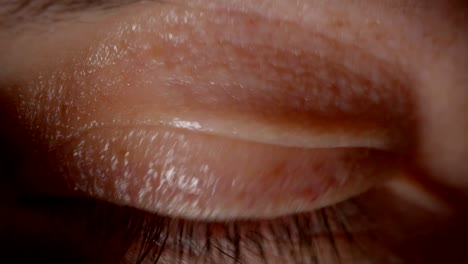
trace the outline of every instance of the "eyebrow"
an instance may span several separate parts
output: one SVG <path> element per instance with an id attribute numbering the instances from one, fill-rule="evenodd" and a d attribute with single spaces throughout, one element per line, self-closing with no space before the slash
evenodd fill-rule
<path id="1" fill-rule="evenodd" d="M 6 1 L 8 3 L 3 3 L 5 0 L 0 2 L 8 10 L 5 10 L 11 14 L 17 13 L 23 11 L 32 12 L 30 11 L 39 13 L 44 12 L 51 10 L 56 11 L 69 11 L 71 12 L 97 8 L 104 9 L 116 7 L 128 4 L 135 2 L 142 1 L 140 0 L 64 0 L 60 1 L 52 0 L 26 0 Z"/>
<path id="2" fill-rule="evenodd" d="M 0 27 L 10 26 L 10 27 L 19 25 L 30 22 L 43 21 L 48 21 L 55 22 L 64 19 L 67 15 L 94 10 L 105 10 L 114 9 L 135 3 L 147 1 L 162 2 L 158 0 L 62 0 L 60 1 L 54 0 L 0 0 Z"/>

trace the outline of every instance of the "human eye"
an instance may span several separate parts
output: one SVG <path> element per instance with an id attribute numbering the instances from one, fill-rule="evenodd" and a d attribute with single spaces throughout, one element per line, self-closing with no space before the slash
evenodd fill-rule
<path id="1" fill-rule="evenodd" d="M 452 152 L 446 152 L 452 159 L 441 157 L 439 167 L 432 164 L 435 156 L 426 148 L 437 149 L 431 124 L 432 112 L 442 111 L 432 84 L 442 80 L 451 87 L 457 87 L 461 73 L 443 68 L 467 65 L 446 52 L 436 59 L 426 57 L 439 47 L 435 44 L 414 49 L 421 29 L 414 25 L 405 32 L 397 31 L 416 20 L 411 16 L 396 15 L 396 10 L 412 11 L 410 5 L 370 5 L 363 11 L 362 4 L 312 1 L 202 1 L 143 1 L 97 4 L 84 10 L 85 3 L 50 5 L 43 1 L 24 5 L 20 10 L 44 8 L 41 14 L 15 27 L 3 21 L 0 61 L 8 66 L 0 75 L 4 113 L 6 153 L 12 153 L 5 167 L 15 169 L 3 174 L 12 176 L 4 181 L 7 206 L 2 207 L 8 218 L 2 231 L 11 243 L 3 247 L 24 260 L 38 256 L 50 262 L 109 263 L 427 263 L 462 259 L 457 242 L 467 231 L 457 225 L 466 218 L 460 211 L 464 201 L 447 182 L 461 182 L 454 176 L 466 171 Z M 420 61 L 433 62 L 433 72 L 421 68 Z M 436 4 L 416 10 L 422 14 L 434 12 Z M 462 39 L 452 36 L 455 51 Z M 466 147 L 464 140 L 458 137 L 459 149 Z M 441 167 L 452 161 L 451 172 Z M 443 175 L 445 182 L 432 175 Z M 392 24 L 382 18 L 393 18 Z"/>

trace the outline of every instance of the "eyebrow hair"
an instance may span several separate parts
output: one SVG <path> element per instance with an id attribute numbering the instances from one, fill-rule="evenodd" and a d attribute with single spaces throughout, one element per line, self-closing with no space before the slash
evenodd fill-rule
<path id="1" fill-rule="evenodd" d="M 23 11 L 33 11 L 38 13 L 43 12 L 50 10 L 61 11 L 78 11 L 90 9 L 94 8 L 98 8 L 105 9 L 124 5 L 135 2 L 142 1 L 140 0 L 63 0 L 59 1 L 53 0 L 21 0 L 11 1 L 5 0 L 9 3 L 4 3 L 0 2 L 2 5 L 7 7 L 7 11 L 12 14 L 17 13 Z"/>
<path id="2" fill-rule="evenodd" d="M 147 1 L 162 2 L 158 0 L 59 0 L 61 1 L 53 0 L 0 0 L 0 27 L 11 26 L 9 27 L 15 26 L 30 22 L 35 22 L 39 19 L 54 22 L 61 19 L 65 15 L 77 13 L 94 10 L 107 10 L 122 7 L 130 4 Z"/>

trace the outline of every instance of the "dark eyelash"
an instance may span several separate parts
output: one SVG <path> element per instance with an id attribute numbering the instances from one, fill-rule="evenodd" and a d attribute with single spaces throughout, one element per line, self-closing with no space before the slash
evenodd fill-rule
<path id="1" fill-rule="evenodd" d="M 201 255 L 216 258 L 221 263 L 243 263 L 244 254 L 248 253 L 256 255 L 259 261 L 269 263 L 266 254 L 267 250 L 264 246 L 266 241 L 265 234 L 258 230 L 259 224 L 254 221 L 219 223 L 196 223 L 179 220 L 167 220 L 163 223 L 155 224 L 149 221 L 144 225 L 143 237 L 140 246 L 140 253 L 137 263 L 141 263 L 147 256 L 157 261 L 170 237 L 176 241 L 172 245 L 177 252 L 178 259 L 183 260 L 186 255 L 194 256 Z M 337 231 L 346 235 L 350 244 L 354 240 L 346 225 L 345 220 L 338 218 L 339 209 L 332 207 L 318 210 L 317 212 L 286 217 L 282 220 L 276 220 L 272 223 L 266 222 L 264 224 L 274 238 L 275 248 L 280 255 L 287 255 L 287 259 L 299 263 L 317 263 L 319 253 L 312 234 L 307 233 L 319 225 L 331 246 L 337 263 L 340 263 L 341 256 L 334 237 Z M 200 226 L 205 230 L 204 245 L 193 243 L 195 226 Z M 219 233 L 223 234 L 217 238 L 212 236 L 215 227 L 220 227 Z M 243 225 L 253 224 L 248 232 L 241 232 Z M 174 232 L 168 231 L 171 225 L 176 226 Z M 250 253 L 242 251 L 250 248 Z M 165 226 L 165 230 L 160 230 L 161 226 Z M 191 241 L 187 245 L 184 241 Z"/>
<path id="2" fill-rule="evenodd" d="M 173 220 L 157 216 L 152 216 L 145 220 L 141 228 L 141 234 L 140 251 L 137 263 L 141 263 L 145 259 L 149 257 L 157 261 L 168 242 L 168 238 L 172 238 L 172 247 L 177 253 L 178 258 L 182 261 L 187 255 L 192 256 L 201 255 L 216 258 L 221 263 L 241 263 L 246 252 L 255 254 L 259 260 L 268 263 L 267 250 L 264 246 L 266 241 L 265 234 L 258 230 L 260 225 L 255 221 L 251 221 L 220 223 L 199 223 L 180 220 Z M 323 208 L 316 212 L 283 218 L 283 220 L 265 221 L 262 225 L 266 226 L 274 240 L 275 248 L 279 255 L 288 255 L 288 259 L 300 263 L 318 263 L 318 253 L 313 236 L 310 232 L 319 225 L 322 234 L 326 236 L 334 251 L 335 257 L 339 264 L 341 256 L 334 237 L 336 232 L 344 234 L 348 243 L 355 243 L 354 239 L 346 224 L 346 219 L 337 217 L 342 213 L 338 207 Z M 196 227 L 204 230 L 203 244 L 193 242 Z M 241 233 L 243 225 L 254 225 L 246 232 Z M 212 236 L 216 228 L 218 234 L 223 233 L 217 237 Z M 250 248 L 250 252 L 241 251 Z M 302 248 L 306 246 L 307 250 Z"/>
<path id="3" fill-rule="evenodd" d="M 273 245 L 275 253 L 294 263 L 319 263 L 319 251 L 314 235 L 320 234 L 333 249 L 333 253 L 337 263 L 341 263 L 341 252 L 335 240 L 336 232 L 345 238 L 346 243 L 356 244 L 349 223 L 347 209 L 356 207 L 353 201 L 318 210 L 312 213 L 281 218 L 273 221 L 243 221 L 233 222 L 207 223 L 179 220 L 148 213 L 131 208 L 118 206 L 99 201 L 80 201 L 64 199 L 51 199 L 39 200 L 35 198 L 25 202 L 30 206 L 43 208 L 48 208 L 49 214 L 56 217 L 58 221 L 72 221 L 79 216 L 87 215 L 87 219 L 83 223 L 90 234 L 95 234 L 99 241 L 98 251 L 103 257 L 111 251 L 117 259 L 123 259 L 127 251 L 131 248 L 137 252 L 133 263 L 141 263 L 149 259 L 157 264 L 167 248 L 176 253 L 174 257 L 182 263 L 189 256 L 201 255 L 211 260 L 217 260 L 221 263 L 242 263 L 245 256 L 256 256 L 257 262 L 268 264 Z M 359 215 L 363 212 L 356 212 L 352 214 Z"/>

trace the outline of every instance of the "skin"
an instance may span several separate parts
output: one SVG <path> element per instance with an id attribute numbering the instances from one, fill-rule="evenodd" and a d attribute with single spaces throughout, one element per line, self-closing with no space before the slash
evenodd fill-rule
<path id="1" fill-rule="evenodd" d="M 11 148 L 20 153 L 28 169 L 16 173 L 23 184 L 15 187 L 29 194 L 44 193 L 58 197 L 83 195 L 166 215 L 206 221 L 238 219 L 261 219 L 312 210 L 354 197 L 366 213 L 375 219 L 378 243 L 371 242 L 367 234 L 356 232 L 355 237 L 369 248 L 375 263 L 390 263 L 396 259 L 404 263 L 462 263 L 466 257 L 461 249 L 467 230 L 462 224 L 467 218 L 465 211 L 468 198 L 468 118 L 468 74 L 468 6 L 460 1 L 324 1 L 244 0 L 228 1 L 194 0 L 166 3 L 137 3 L 107 10 L 96 9 L 73 12 L 45 12 L 22 22 L 12 15 L 3 20 L 0 29 L 0 63 L 7 66 L 0 74 L 1 99 L 6 107 L 2 119 L 11 124 L 3 133 Z M 200 195 L 174 184 L 164 185 L 159 178 L 150 183 L 159 187 L 156 196 L 166 198 L 162 205 L 138 201 L 136 193 L 144 187 L 144 177 L 151 159 L 167 160 L 170 153 L 144 154 L 148 144 L 135 144 L 144 136 L 126 141 L 121 138 L 133 131 L 162 134 L 176 130 L 163 144 L 182 145 L 177 136 L 186 135 L 188 148 L 175 151 L 189 161 L 176 163 L 176 177 L 181 178 L 182 169 L 201 171 L 199 164 L 209 165 L 213 172 L 194 173 L 189 182 L 200 182 Z M 331 182 L 334 171 L 314 174 L 320 183 L 308 181 L 308 175 L 315 169 L 296 165 L 291 161 L 324 159 L 323 149 L 336 148 L 328 160 L 333 168 L 360 164 L 364 177 L 349 178 L 351 183 L 322 194 L 315 190 L 324 182 Z M 130 163 L 112 173 L 110 159 L 98 157 L 106 145 L 105 140 L 113 136 L 119 138 L 107 155 L 123 153 L 120 162 Z M 354 157 L 361 155 L 359 148 L 368 148 L 377 152 L 363 161 L 347 163 L 335 157 L 347 152 Z M 123 192 L 113 185 L 128 170 L 137 182 Z M 345 91 L 357 86 L 355 94 L 340 93 L 332 80 L 346 80 Z M 14 220 L 19 211 L 7 202 L 3 208 Z M 303 171 L 297 174 L 272 172 L 263 168 L 276 168 L 281 163 L 280 171 Z M 291 103 L 297 97 L 311 99 L 297 108 Z M 164 262 L 173 263 L 174 253 L 169 250 L 164 255 Z M 335 263 L 333 257 L 324 253 L 320 260 L 324 263 Z M 285 259 L 270 255 L 271 263 L 284 263 Z M 170 170 L 159 164 L 157 168 L 165 176 Z M 225 157 L 233 158 L 232 165 L 215 166 L 227 161 Z M 78 150 L 90 160 L 74 158 Z M 333 98 L 321 108 L 317 106 L 327 97 Z M 255 257 L 245 258 L 246 263 L 255 263 Z M 311 187 L 299 190 L 298 182 Z M 81 172 L 76 174 L 60 173 L 68 170 Z M 266 180 L 275 188 L 265 189 Z M 323 79 L 317 72 L 326 68 Z M 40 167 L 45 156 L 50 162 Z M 80 141 L 86 141 L 85 147 L 80 149 Z M 70 191 L 69 184 L 81 192 Z M 313 88 L 320 96 L 311 96 Z M 256 200 L 259 207 L 249 207 Z M 369 99 L 376 93 L 376 102 Z M 100 167 L 105 173 L 95 173 Z"/>

